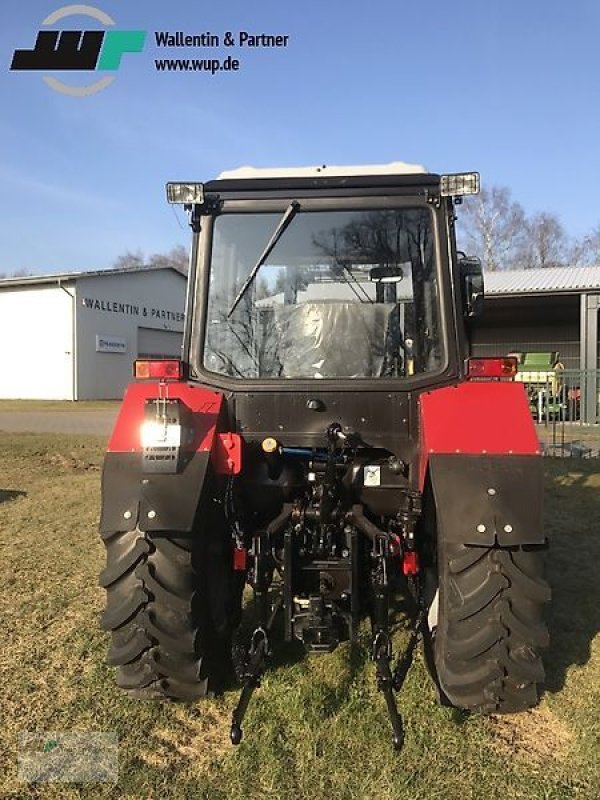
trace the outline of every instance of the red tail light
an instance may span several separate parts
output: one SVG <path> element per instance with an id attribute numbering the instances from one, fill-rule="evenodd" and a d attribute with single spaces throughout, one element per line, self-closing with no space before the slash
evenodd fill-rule
<path id="1" fill-rule="evenodd" d="M 183 365 L 181 361 L 176 359 L 170 360 L 138 360 L 134 361 L 133 376 L 139 380 L 150 379 L 173 380 L 180 380 L 183 376 Z"/>
<path id="2" fill-rule="evenodd" d="M 517 373 L 517 359 L 514 357 L 487 357 L 485 358 L 471 358 L 467 360 L 467 378 L 513 378 Z"/>

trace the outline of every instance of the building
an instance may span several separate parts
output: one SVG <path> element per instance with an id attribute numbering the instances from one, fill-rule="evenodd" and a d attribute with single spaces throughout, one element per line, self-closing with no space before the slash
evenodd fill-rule
<path id="1" fill-rule="evenodd" d="M 600 422 L 600 356 L 598 314 L 600 303 L 600 267 L 564 267 L 487 273 L 485 277 L 486 303 L 483 317 L 474 324 L 472 332 L 473 354 L 482 356 L 515 353 L 531 353 L 556 352 L 563 367 L 564 385 L 581 398 L 580 420 L 590 423 Z"/>
<path id="2" fill-rule="evenodd" d="M 136 357 L 179 356 L 181 351 L 186 285 L 186 276 L 175 267 L 155 268 L 141 268 L 22 277 L 0 280 L 0 349 L 2 368 L 0 372 L 0 398 L 31 398 L 81 400 L 121 398 L 125 388 L 132 378 L 132 363 Z"/>
<path id="3" fill-rule="evenodd" d="M 600 267 L 534 269 L 485 273 L 486 302 L 483 317 L 473 325 L 473 355 L 501 355 L 510 352 L 534 352 L 557 351 L 565 368 L 575 370 L 596 370 L 600 368 L 598 309 L 600 305 Z"/>

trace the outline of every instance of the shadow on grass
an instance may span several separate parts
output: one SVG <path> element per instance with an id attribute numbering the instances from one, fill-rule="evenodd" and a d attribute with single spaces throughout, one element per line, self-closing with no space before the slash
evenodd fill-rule
<path id="1" fill-rule="evenodd" d="M 4 490 L 0 489 L 0 503 L 8 502 L 17 498 L 27 496 L 27 492 L 20 490 Z"/>
<path id="2" fill-rule="evenodd" d="M 279 611 L 270 637 L 272 653 L 267 662 L 265 671 L 275 674 L 279 669 L 304 664 L 314 680 L 309 681 L 310 690 L 305 688 L 305 700 L 313 709 L 318 709 L 318 715 L 321 720 L 337 715 L 346 704 L 353 685 L 358 687 L 366 681 L 375 687 L 377 683 L 376 665 L 372 660 L 372 639 L 370 622 L 366 617 L 360 622 L 353 641 L 343 638 L 332 653 L 309 653 L 301 641 L 295 640 L 291 642 L 284 642 L 283 612 Z M 392 667 L 406 655 L 412 628 L 413 601 L 398 594 L 396 598 L 396 609 L 390 621 L 393 646 Z M 256 607 L 252 599 L 248 599 L 244 609 L 240 631 L 245 643 L 249 642 L 256 620 Z M 239 684 L 231 684 L 228 689 L 240 689 Z M 321 665 L 314 669 L 321 660 Z"/>
<path id="3" fill-rule="evenodd" d="M 552 601 L 549 615 L 550 633 L 550 647 L 545 656 L 546 676 L 546 691 L 557 692 L 563 688 L 569 666 L 586 664 L 590 658 L 592 641 L 600 631 L 600 582 L 597 577 L 600 557 L 600 461 L 553 460 L 547 459 L 546 467 L 545 520 L 550 542 L 547 570 L 552 590 Z"/>

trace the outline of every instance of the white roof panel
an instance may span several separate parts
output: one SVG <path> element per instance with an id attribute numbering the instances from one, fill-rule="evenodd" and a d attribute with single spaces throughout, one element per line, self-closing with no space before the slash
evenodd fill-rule
<path id="1" fill-rule="evenodd" d="M 265 168 L 258 168 L 247 166 L 221 172 L 218 177 L 219 180 L 230 179 L 282 178 L 307 177 L 351 176 L 427 174 L 428 170 L 420 165 L 397 161 L 386 164 L 372 165 L 353 165 L 349 166 L 329 165 L 319 165 L 299 167 Z"/>

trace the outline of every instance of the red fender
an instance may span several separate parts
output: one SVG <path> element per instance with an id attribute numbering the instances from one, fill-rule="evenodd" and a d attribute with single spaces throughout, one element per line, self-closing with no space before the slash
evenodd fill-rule
<path id="1" fill-rule="evenodd" d="M 524 387 L 521 383 L 493 381 L 472 381 L 423 393 L 419 399 L 419 420 L 420 442 L 419 467 L 419 489 L 423 491 L 430 454 L 438 454 L 541 455 L 540 445 L 530 411 Z"/>
<path id="2" fill-rule="evenodd" d="M 107 452 L 141 452 L 140 429 L 144 419 L 144 405 L 146 400 L 162 397 L 180 400 L 188 409 L 194 432 L 193 439 L 185 445 L 187 450 L 196 451 L 210 451 L 213 465 L 219 474 L 240 474 L 242 442 L 238 434 L 228 432 L 222 433 L 217 431 L 218 420 L 222 410 L 223 394 L 180 382 L 170 382 L 162 384 L 146 382 L 130 384 L 127 389 L 107 448 Z"/>

